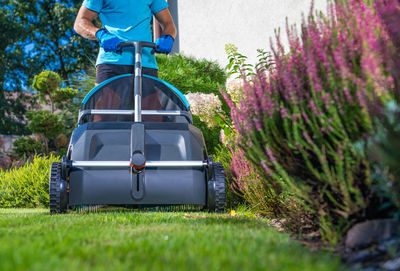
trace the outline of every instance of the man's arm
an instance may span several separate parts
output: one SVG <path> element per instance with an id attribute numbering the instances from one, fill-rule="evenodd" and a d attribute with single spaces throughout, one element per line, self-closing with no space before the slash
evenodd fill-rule
<path id="1" fill-rule="evenodd" d="M 166 35 L 170 35 L 174 40 L 176 37 L 176 30 L 175 25 L 173 21 L 172 17 L 167 7 L 164 9 L 155 14 L 155 16 L 160 25 L 162 29 L 162 36 Z"/>
<path id="2" fill-rule="evenodd" d="M 98 15 L 99 14 L 89 9 L 84 6 L 82 6 L 79 11 L 74 24 L 74 30 L 80 35 L 85 38 L 92 40 L 97 40 L 96 33 L 99 29 L 93 23 L 93 21 Z"/>

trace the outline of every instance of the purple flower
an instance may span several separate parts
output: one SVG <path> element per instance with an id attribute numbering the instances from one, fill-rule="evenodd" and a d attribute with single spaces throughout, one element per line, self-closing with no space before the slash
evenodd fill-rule
<path id="1" fill-rule="evenodd" d="M 288 110 L 285 108 L 281 106 L 280 112 L 281 114 L 281 118 L 284 119 L 289 118 Z"/>
<path id="2" fill-rule="evenodd" d="M 270 176 L 274 175 L 273 174 L 271 169 L 266 165 L 264 161 L 261 161 L 261 164 L 266 173 Z"/>
<path id="3" fill-rule="evenodd" d="M 276 161 L 276 159 L 273 155 L 272 151 L 267 147 L 265 147 L 265 151 L 271 163 L 277 162 Z"/>

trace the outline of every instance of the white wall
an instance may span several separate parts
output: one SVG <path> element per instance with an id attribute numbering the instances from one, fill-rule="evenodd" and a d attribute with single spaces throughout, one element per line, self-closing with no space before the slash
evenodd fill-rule
<path id="1" fill-rule="evenodd" d="M 274 36 L 274 29 L 281 28 L 282 38 L 286 36 L 285 27 L 286 17 L 288 17 L 290 24 L 296 23 L 299 27 L 301 20 L 301 16 L 302 12 L 308 15 L 311 4 L 311 0 L 177 0 L 179 33 L 179 49 L 181 53 L 194 56 L 218 61 L 223 68 L 227 64 L 227 60 L 225 52 L 225 44 L 230 43 L 234 44 L 239 48 L 239 52 L 249 57 L 249 62 L 253 64 L 256 62 L 257 49 L 261 48 L 269 50 L 270 46 L 269 38 Z M 326 8 L 326 0 L 315 0 L 315 9 L 322 10 L 325 14 Z M 282 39 L 285 43 L 287 39 Z"/>

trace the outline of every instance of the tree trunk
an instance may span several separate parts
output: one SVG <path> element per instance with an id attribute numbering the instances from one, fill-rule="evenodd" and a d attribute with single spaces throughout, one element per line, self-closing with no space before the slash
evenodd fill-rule
<path id="1" fill-rule="evenodd" d="M 43 140 L 45 148 L 45 151 L 46 155 L 49 153 L 48 140 L 43 134 L 42 137 L 43 135 Z"/>
<path id="2" fill-rule="evenodd" d="M 54 103 L 50 95 L 50 110 L 52 114 L 53 114 L 55 110 L 54 105 Z"/>

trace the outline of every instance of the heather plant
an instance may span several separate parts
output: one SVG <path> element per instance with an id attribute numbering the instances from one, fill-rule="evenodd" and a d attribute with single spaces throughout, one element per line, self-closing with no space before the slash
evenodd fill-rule
<path id="1" fill-rule="evenodd" d="M 266 199 L 262 212 L 270 214 L 273 209 L 276 216 L 292 216 L 288 203 L 292 202 L 296 206 L 301 205 L 313 218 L 313 224 L 318 227 L 323 239 L 335 245 L 351 224 L 362 219 L 373 194 L 371 188 L 370 164 L 364 154 L 356 151 L 353 143 L 366 136 L 375 129 L 371 114 L 380 110 L 382 104 L 393 97 L 393 80 L 383 57 L 385 47 L 392 43 L 384 24 L 371 5 L 359 0 L 339 1 L 329 4 L 327 15 L 310 13 L 308 17 L 303 19 L 300 37 L 294 27 L 287 26 L 287 34 L 289 42 L 289 52 L 285 52 L 278 31 L 276 35 L 276 44 L 272 46 L 273 58 L 273 65 L 262 65 L 266 68 L 255 70 L 256 75 L 250 80 L 244 79 L 242 100 L 237 105 L 225 94 L 231 109 L 232 120 L 239 134 L 237 144 L 260 177 L 260 183 L 257 192 Z M 246 191 L 246 183 L 237 183 L 240 191 Z"/>
<path id="2" fill-rule="evenodd" d="M 242 192 L 234 189 L 234 184 L 236 180 L 236 176 L 234 166 L 232 161 L 233 157 L 233 153 L 230 150 L 229 145 L 219 144 L 218 145 L 213 154 L 214 161 L 217 161 L 222 163 L 224 167 L 225 172 L 226 198 L 226 204 L 225 209 L 236 209 L 239 205 L 243 205 L 245 203 L 245 199 Z M 243 168 L 242 164 L 237 165 L 241 168 Z"/>
<path id="3" fill-rule="evenodd" d="M 260 176 L 252 163 L 248 161 L 243 150 L 239 148 L 235 148 L 229 147 L 232 155 L 231 164 L 229 168 L 232 173 L 232 181 L 229 186 L 230 190 L 244 198 L 249 203 L 250 207 L 254 212 L 268 215 L 276 217 L 280 206 L 276 206 L 276 200 L 269 188 L 264 186 Z"/>
<path id="4" fill-rule="evenodd" d="M 399 28 L 400 8 L 398 0 L 386 0 L 384 1 L 377 1 L 374 3 L 378 14 L 380 17 L 390 38 L 390 40 L 393 46 L 388 46 L 385 44 L 386 40 L 381 40 L 382 53 L 384 60 L 393 79 L 395 88 L 394 93 L 395 98 L 398 103 L 400 102 L 400 33 Z"/>

